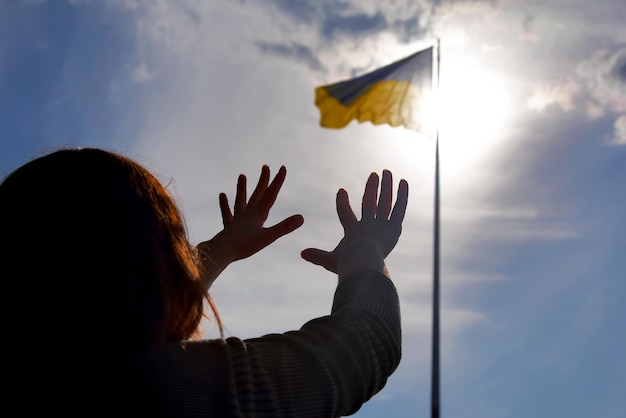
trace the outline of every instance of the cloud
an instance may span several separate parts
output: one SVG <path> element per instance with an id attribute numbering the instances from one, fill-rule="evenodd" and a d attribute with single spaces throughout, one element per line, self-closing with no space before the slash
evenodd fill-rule
<path id="1" fill-rule="evenodd" d="M 558 107 L 565 111 L 572 111 L 575 107 L 575 100 L 581 89 L 579 84 L 575 81 L 573 77 L 569 76 L 563 80 L 554 84 L 543 84 L 536 87 L 535 91 L 528 101 L 528 107 L 531 109 L 541 111 L 553 105 Z"/>
<path id="2" fill-rule="evenodd" d="M 398 41 L 405 43 L 422 38 L 427 31 L 426 27 L 432 6 L 428 1 L 411 1 L 407 0 L 381 4 L 374 1 L 357 1 L 353 0 L 339 1 L 322 0 L 314 2 L 307 2 L 288 0 L 268 0 L 268 3 L 284 16 L 296 20 L 300 26 L 304 24 L 315 29 L 319 37 L 318 42 L 325 42 L 328 47 L 338 40 L 346 38 L 358 41 L 368 36 L 372 36 L 387 32 L 392 33 Z"/>
<path id="3" fill-rule="evenodd" d="M 540 37 L 535 27 L 535 16 L 529 13 L 526 13 L 522 22 L 521 29 L 519 35 L 519 39 L 523 41 L 530 42 L 536 42 L 540 40 Z"/>
<path id="4" fill-rule="evenodd" d="M 260 51 L 267 54 L 287 58 L 293 58 L 297 61 L 305 65 L 313 71 L 324 71 L 325 68 L 313 53 L 310 48 L 304 45 L 295 43 L 288 45 L 260 41 L 256 43 Z"/>
<path id="5" fill-rule="evenodd" d="M 323 35 L 326 39 L 331 40 L 342 35 L 348 35 L 352 37 L 359 37 L 382 32 L 388 29 L 389 25 L 385 17 L 380 11 L 372 15 L 364 13 L 359 13 L 342 16 L 327 16 L 322 24 L 321 28 Z"/>
<path id="6" fill-rule="evenodd" d="M 157 54 L 170 54 L 178 57 L 179 62 L 184 55 L 189 60 L 199 52 L 206 53 L 215 49 L 226 50 L 232 54 L 241 53 L 241 48 L 233 47 L 233 43 L 252 46 L 251 40 L 257 39 L 271 28 L 271 23 L 258 17 L 266 16 L 266 11 L 249 4 L 243 5 L 238 2 L 226 2 L 218 6 L 210 2 L 176 1 L 163 0 L 151 2 L 143 2 L 135 0 L 115 0 L 112 4 L 132 14 L 135 20 L 136 34 L 139 43 L 138 54 L 142 56 L 148 56 L 152 53 Z M 249 22 L 262 22 L 257 25 Z"/>
<path id="7" fill-rule="evenodd" d="M 614 55 L 611 60 L 612 64 L 610 73 L 614 80 L 619 83 L 620 86 L 622 86 L 622 92 L 626 86 L 626 47 L 615 54 Z"/>
<path id="8" fill-rule="evenodd" d="M 317 1 L 315 2 L 311 1 L 289 0 L 270 0 L 268 2 L 275 7 L 281 12 L 295 19 L 300 22 L 308 23 L 318 18 L 321 7 L 329 7 L 330 5 L 323 1 Z M 346 6 L 346 2 L 340 1 L 336 2 L 333 7 L 340 9 Z"/>
<path id="9" fill-rule="evenodd" d="M 622 114 L 615 122 L 614 127 L 614 132 L 613 143 L 620 145 L 626 145 L 626 114 Z"/>
<path id="10" fill-rule="evenodd" d="M 132 76 L 132 80 L 137 83 L 145 83 L 153 80 L 155 76 L 155 72 L 149 69 L 146 64 L 143 62 L 133 69 Z"/>
<path id="11" fill-rule="evenodd" d="M 142 42 L 138 52 L 140 63 L 150 58 L 151 51 L 158 51 L 176 56 L 174 60 L 153 63 L 150 68 L 141 65 L 134 70 L 133 79 L 137 82 L 148 82 L 158 73 L 162 78 L 166 71 L 161 65 L 173 66 L 182 61 L 184 56 L 194 55 L 193 62 L 198 60 L 197 51 L 222 49 L 230 54 L 244 54 L 254 56 L 254 52 L 280 57 L 294 61 L 315 72 L 326 74 L 354 74 L 353 68 L 370 68 L 379 64 L 372 56 L 382 56 L 381 60 L 388 61 L 399 56 L 392 55 L 398 44 L 407 44 L 418 39 L 423 39 L 428 30 L 428 23 L 432 8 L 428 2 L 403 0 L 383 5 L 374 1 L 333 1 L 323 0 L 312 2 L 285 0 L 267 0 L 263 2 L 233 2 L 218 8 L 206 3 L 160 1 L 148 4 L 134 0 L 116 0 L 115 4 L 135 15 L 137 35 Z"/>
<path id="12" fill-rule="evenodd" d="M 619 113 L 626 112 L 626 45 L 614 51 L 604 48 L 594 52 L 591 57 L 581 63 L 578 68 L 578 74 L 585 81 L 592 100 L 607 111 L 614 113 Z"/>
<path id="13" fill-rule="evenodd" d="M 528 108 L 538 111 L 543 111 L 553 106 L 557 107 L 566 112 L 582 112 L 591 120 L 607 117 L 617 116 L 614 123 L 614 134 L 610 142 L 621 145 L 626 144 L 626 138 L 624 116 L 626 112 L 626 45 L 615 48 L 602 48 L 595 51 L 586 59 L 580 62 L 576 67 L 576 71 L 562 77 L 559 81 L 551 83 L 543 83 L 537 86 L 534 92 L 527 102 Z"/>

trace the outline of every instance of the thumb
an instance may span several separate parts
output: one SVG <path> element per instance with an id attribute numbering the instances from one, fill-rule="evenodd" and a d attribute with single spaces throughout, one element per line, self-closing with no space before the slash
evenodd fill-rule
<path id="1" fill-rule="evenodd" d="M 333 253 L 318 249 L 314 248 L 309 248 L 301 251 L 301 257 L 305 260 L 313 264 L 321 266 L 330 271 L 336 273 L 337 271 L 337 260 Z"/>

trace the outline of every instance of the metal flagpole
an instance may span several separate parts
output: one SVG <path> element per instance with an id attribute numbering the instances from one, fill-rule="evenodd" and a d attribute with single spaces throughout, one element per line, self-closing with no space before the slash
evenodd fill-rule
<path id="1" fill-rule="evenodd" d="M 431 387 L 431 418 L 440 418 L 440 395 L 439 391 L 440 381 L 439 372 L 440 360 L 439 356 L 440 352 L 439 347 L 439 266 L 440 253 L 439 251 L 440 243 L 440 234 L 439 226 L 440 222 L 439 211 L 439 143 L 437 134 L 435 173 L 434 232 L 434 242 L 433 275 L 432 338 L 432 364 Z"/>
<path id="2" fill-rule="evenodd" d="M 433 268 L 433 280 L 432 347 L 431 393 L 431 418 L 440 418 L 440 352 L 439 341 L 440 337 L 439 328 L 440 299 L 439 294 L 440 252 L 440 205 L 439 182 L 439 130 L 440 108 L 439 97 L 437 97 L 436 132 L 435 173 L 434 214 Z M 439 96 L 440 41 L 437 37 L 437 96 Z"/>

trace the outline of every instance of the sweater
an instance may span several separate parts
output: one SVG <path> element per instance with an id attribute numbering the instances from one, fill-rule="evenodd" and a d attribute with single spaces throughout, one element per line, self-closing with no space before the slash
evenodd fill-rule
<path id="1" fill-rule="evenodd" d="M 401 356 L 401 336 L 399 303 L 395 286 L 385 275 L 375 272 L 359 272 L 340 280 L 336 289 L 330 315 L 312 319 L 298 330 L 243 340 L 236 338 L 178 342 L 147 350 L 134 357 L 120 383 L 125 395 L 118 399 L 127 413 L 167 417 L 244 417 L 248 418 L 277 417 L 320 418 L 353 415 L 365 402 L 382 389 L 399 364 Z"/>

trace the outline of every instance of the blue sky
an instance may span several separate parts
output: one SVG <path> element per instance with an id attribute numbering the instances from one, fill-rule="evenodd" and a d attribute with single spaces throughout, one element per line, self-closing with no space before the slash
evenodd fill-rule
<path id="1" fill-rule="evenodd" d="M 332 249 L 342 233 L 334 211 L 334 192 L 344 186 L 356 201 L 369 173 L 387 168 L 410 182 L 411 192 L 403 236 L 387 262 L 401 295 L 404 337 L 403 361 L 384 389 L 354 416 L 361 417 L 428 417 L 429 405 L 434 142 L 409 130 L 353 123 L 340 131 L 320 129 L 314 101 L 314 87 L 355 76 L 429 46 L 436 35 L 442 39 L 441 91 L 444 110 L 441 123 L 442 231 L 442 416 L 459 418 L 560 417 L 621 418 L 626 410 L 626 337 L 624 331 L 626 284 L 626 26 L 626 9 L 620 0 L 472 1 L 198 1 L 36 1 L 0 0 L 0 178 L 32 158 L 64 146 L 95 146 L 120 151 L 145 164 L 167 183 L 185 212 L 191 240 L 195 243 L 213 236 L 221 226 L 216 195 L 222 191 L 232 195 L 239 172 L 255 179 L 266 162 L 275 172 L 282 163 L 288 168 L 287 179 L 268 225 L 294 213 L 303 213 L 306 225 L 258 255 L 230 267 L 211 290 L 230 334 L 244 338 L 299 328 L 307 319 L 328 313 L 335 281 L 332 275 L 299 259 L 299 250 L 312 246 Z M 216 335 L 211 323 L 205 324 L 207 337 Z"/>

